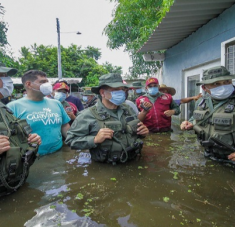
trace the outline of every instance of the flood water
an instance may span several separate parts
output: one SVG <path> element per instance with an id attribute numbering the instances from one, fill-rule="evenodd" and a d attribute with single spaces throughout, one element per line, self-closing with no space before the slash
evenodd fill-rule
<path id="1" fill-rule="evenodd" d="M 141 158 L 124 164 L 115 165 L 91 162 L 87 151 L 79 151 L 71 150 L 65 145 L 61 151 L 41 158 L 33 165 L 26 183 L 20 190 L 15 193 L 0 199 L 0 227 L 37 226 L 73 226 L 86 227 L 90 226 L 99 227 L 141 227 L 196 226 L 211 226 L 215 227 L 228 226 L 235 226 L 235 200 L 235 183 L 234 179 L 235 171 L 233 167 L 219 164 L 204 158 L 201 147 L 198 143 L 193 132 L 181 132 L 176 129 L 172 133 L 150 134 L 145 140 Z"/>

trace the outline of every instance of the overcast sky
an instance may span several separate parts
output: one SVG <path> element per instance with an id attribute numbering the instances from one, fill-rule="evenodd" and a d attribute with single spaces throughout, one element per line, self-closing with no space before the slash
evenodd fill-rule
<path id="1" fill-rule="evenodd" d="M 101 34 L 104 28 L 112 19 L 111 13 L 114 8 L 114 3 L 112 3 L 108 0 L 2 0 L 0 1 L 5 10 L 4 20 L 8 23 L 8 28 L 7 37 L 13 51 L 17 57 L 21 46 L 31 47 L 29 46 L 35 43 L 38 44 L 57 46 L 58 41 L 57 41 L 56 18 L 59 18 L 61 31 L 61 43 L 65 48 L 72 43 L 83 47 L 92 46 L 101 49 L 102 56 L 99 62 L 101 64 L 107 61 L 117 66 L 122 66 L 124 73 L 128 71 L 128 69 L 132 64 L 127 53 L 124 53 L 123 50 L 111 50 L 106 47 L 107 37 Z M 81 32 L 81 35 L 76 35 L 77 31 Z M 62 32 L 75 32 L 73 33 L 62 33 Z"/>

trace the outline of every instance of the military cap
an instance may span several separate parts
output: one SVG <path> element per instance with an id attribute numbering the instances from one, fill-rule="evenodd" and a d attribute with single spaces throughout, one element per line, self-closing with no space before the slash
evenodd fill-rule
<path id="1" fill-rule="evenodd" d="M 4 64 L 0 62 L 0 73 L 6 73 L 8 77 L 9 76 L 12 76 L 16 74 L 18 70 L 14 68 L 10 68 L 5 66 Z"/>
<path id="2" fill-rule="evenodd" d="M 204 71 L 203 74 L 202 80 L 200 82 L 196 83 L 197 86 L 205 84 L 210 84 L 216 82 L 216 81 L 225 80 L 235 79 L 235 75 L 231 75 L 229 71 L 223 66 L 217 66 Z"/>
<path id="3" fill-rule="evenodd" d="M 133 82 L 131 88 L 142 88 L 142 85 L 140 81 L 135 81 L 137 82 Z"/>
<path id="4" fill-rule="evenodd" d="M 111 73 L 103 75 L 99 78 L 99 85 L 91 88 L 91 91 L 96 94 L 99 94 L 100 87 L 105 85 L 113 88 L 122 87 L 129 87 L 128 85 L 123 83 L 123 80 L 120 74 L 114 73 Z"/>
<path id="5" fill-rule="evenodd" d="M 87 88 L 83 91 L 82 95 L 85 96 L 91 96 L 96 94 L 92 93 L 91 88 L 87 89 Z"/>

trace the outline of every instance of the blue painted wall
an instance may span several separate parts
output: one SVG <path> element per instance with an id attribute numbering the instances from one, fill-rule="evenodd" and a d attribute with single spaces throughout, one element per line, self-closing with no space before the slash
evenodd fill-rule
<path id="1" fill-rule="evenodd" d="M 185 39 L 178 44 L 174 46 L 166 51 L 166 55 L 163 66 L 163 82 L 169 86 L 172 86 L 176 88 L 177 92 L 173 99 L 181 99 L 182 75 L 182 70 L 189 68 L 208 62 L 212 61 L 216 59 L 221 58 L 221 43 L 231 38 L 235 37 L 235 4 L 232 7 L 226 10 L 218 17 L 212 20 L 208 23 L 200 28 L 195 32 Z"/>

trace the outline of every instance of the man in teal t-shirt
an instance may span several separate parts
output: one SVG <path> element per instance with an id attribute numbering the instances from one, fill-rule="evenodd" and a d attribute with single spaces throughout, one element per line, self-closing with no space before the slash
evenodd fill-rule
<path id="1" fill-rule="evenodd" d="M 41 136 L 42 143 L 41 144 L 38 151 L 39 155 L 43 155 L 54 152 L 58 150 L 62 147 L 62 135 L 66 138 L 67 131 L 70 127 L 68 123 L 70 119 L 60 102 L 56 100 L 45 98 L 43 97 L 52 92 L 52 87 L 47 78 L 44 72 L 35 70 L 31 70 L 24 74 L 22 78 L 22 82 L 27 92 L 27 97 L 22 98 L 18 100 L 11 102 L 7 105 L 13 112 L 16 117 L 22 119 L 26 119 L 30 125 L 34 133 L 36 133 Z"/>

